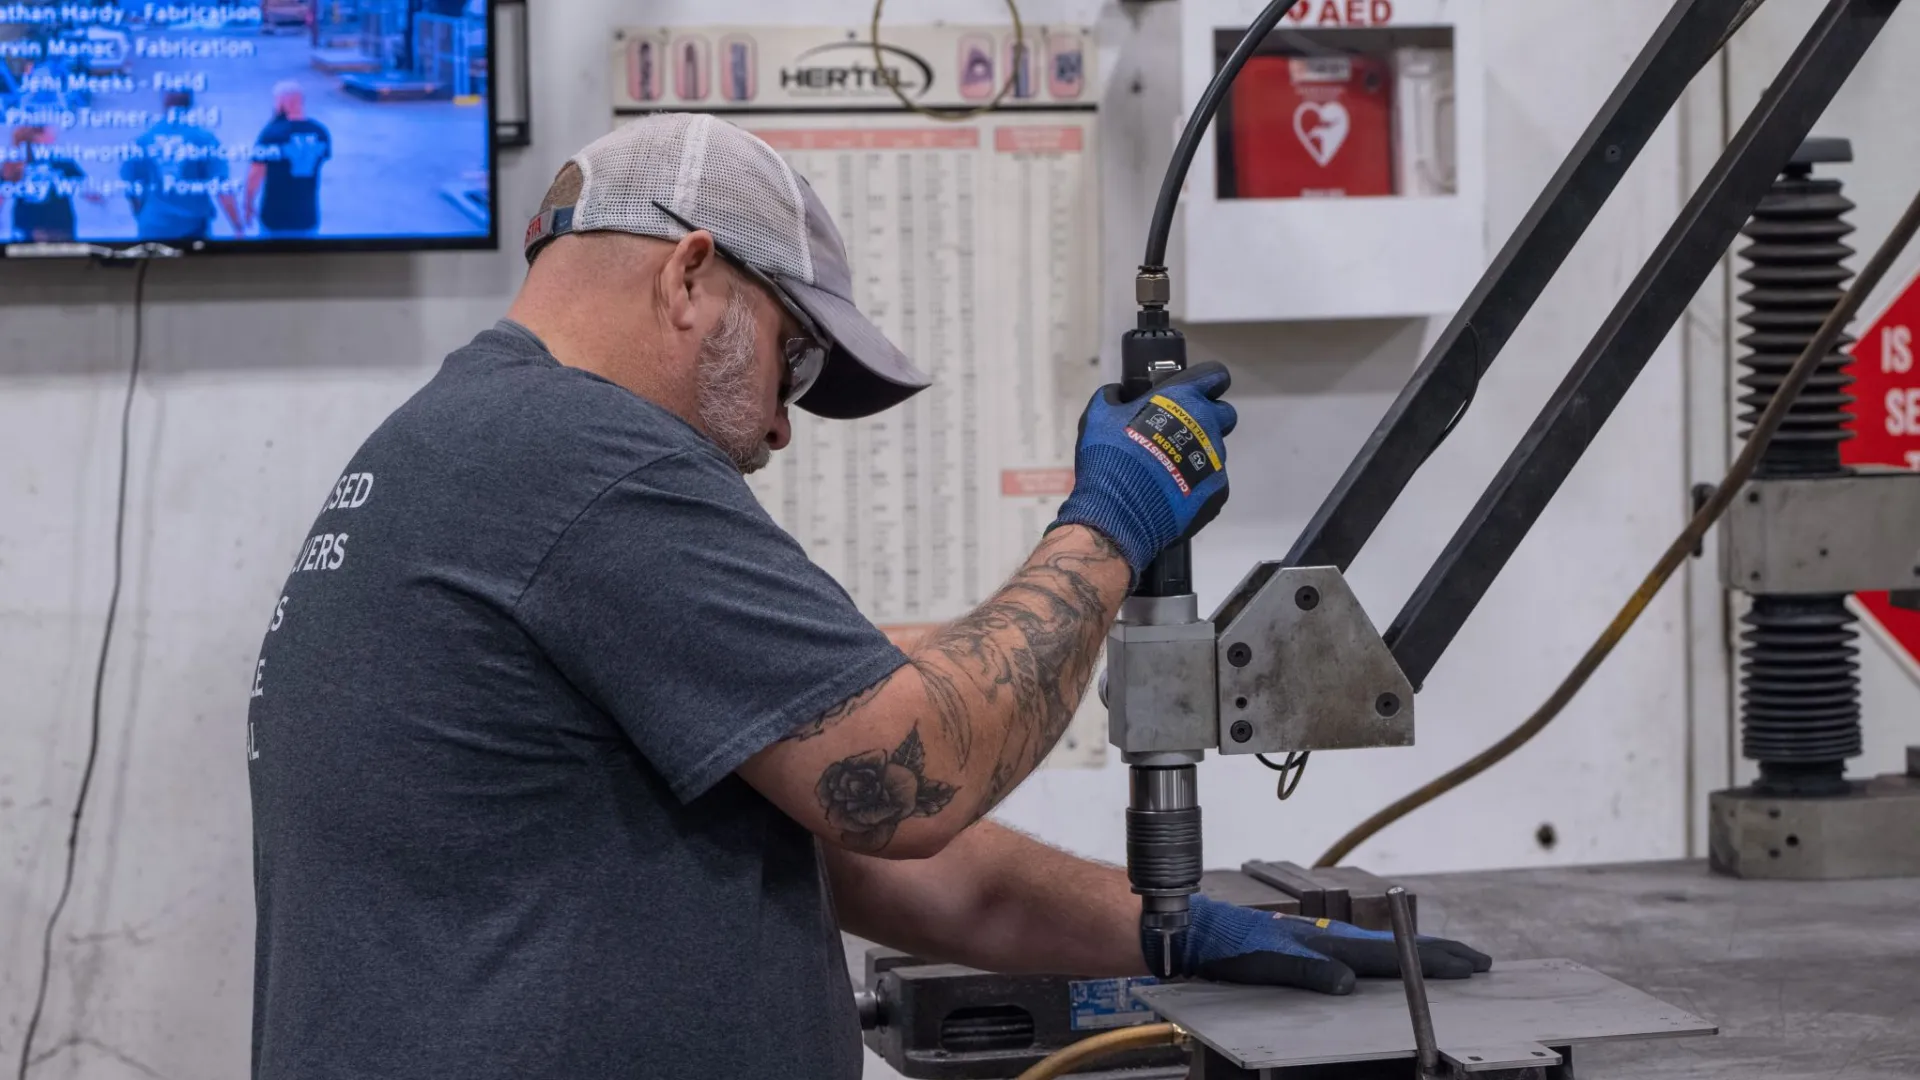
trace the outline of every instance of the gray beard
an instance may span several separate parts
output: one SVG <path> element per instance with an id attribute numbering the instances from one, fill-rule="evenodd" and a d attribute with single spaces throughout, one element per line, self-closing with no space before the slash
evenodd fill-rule
<path id="1" fill-rule="evenodd" d="M 767 465 L 772 454 L 765 429 L 756 421 L 759 403 L 750 379 L 755 362 L 755 329 L 753 313 L 742 289 L 737 286 L 731 294 L 720 324 L 702 342 L 698 357 L 697 382 L 697 406 L 702 425 L 712 439 L 743 474 L 749 474 Z"/>

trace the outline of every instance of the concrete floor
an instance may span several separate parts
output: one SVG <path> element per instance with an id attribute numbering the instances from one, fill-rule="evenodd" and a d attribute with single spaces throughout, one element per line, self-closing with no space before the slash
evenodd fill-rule
<path id="1" fill-rule="evenodd" d="M 1575 959 L 1720 1025 L 1719 1036 L 1582 1047 L 1574 1059 L 1582 1080 L 1709 1078 L 1787 1080 L 1907 1080 L 1920 1076 L 1920 879 L 1820 883 L 1743 881 L 1713 876 L 1698 861 L 1458 874 L 1403 879 L 1420 898 L 1422 931 L 1465 939 L 1499 958 L 1563 957 Z"/>

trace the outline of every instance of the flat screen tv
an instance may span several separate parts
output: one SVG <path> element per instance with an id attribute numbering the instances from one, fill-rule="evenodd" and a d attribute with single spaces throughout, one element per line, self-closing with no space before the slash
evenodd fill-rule
<path id="1" fill-rule="evenodd" d="M 258 3 L 149 2 L 145 0 L 0 0 L 0 233 L 11 256 L 121 249 L 151 241 L 183 252 L 487 248 L 496 247 L 490 0 L 264 0 Z"/>

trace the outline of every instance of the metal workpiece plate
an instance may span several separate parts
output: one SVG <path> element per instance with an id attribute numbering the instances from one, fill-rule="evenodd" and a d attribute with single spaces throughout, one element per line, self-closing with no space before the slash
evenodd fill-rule
<path id="1" fill-rule="evenodd" d="M 1217 631 L 1219 753 L 1238 754 L 1408 746 L 1414 742 L 1414 700 L 1412 687 L 1338 569 L 1331 567 L 1285 567 L 1265 562 L 1252 571 L 1213 617 Z"/>
<path id="2" fill-rule="evenodd" d="M 1404 989 L 1398 980 L 1362 979 L 1351 996 L 1333 997 L 1302 990 L 1194 982 L 1136 988 L 1134 996 L 1243 1069 L 1259 1069 L 1412 1057 L 1416 1049 Z M 1563 1046 L 1613 1040 L 1713 1035 L 1715 1025 L 1581 964 L 1560 959 L 1497 962 L 1493 971 L 1464 980 L 1428 980 L 1427 986 L 1438 1048 L 1443 1052 L 1520 1044 Z"/>

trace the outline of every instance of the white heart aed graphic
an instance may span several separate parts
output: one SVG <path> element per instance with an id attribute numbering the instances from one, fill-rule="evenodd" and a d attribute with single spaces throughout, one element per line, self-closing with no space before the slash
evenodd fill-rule
<path id="1" fill-rule="evenodd" d="M 1350 132 L 1350 115 L 1345 106 L 1338 101 L 1322 102 L 1302 102 L 1295 111 L 1293 123 L 1296 135 L 1318 165 L 1324 167 L 1332 160 L 1344 144 Z"/>

